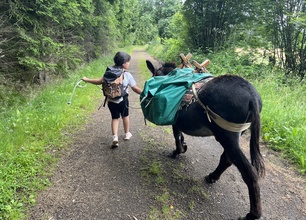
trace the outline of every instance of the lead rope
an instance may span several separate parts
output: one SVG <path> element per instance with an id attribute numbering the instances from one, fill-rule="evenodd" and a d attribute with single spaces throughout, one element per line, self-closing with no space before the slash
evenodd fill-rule
<path id="1" fill-rule="evenodd" d="M 140 102 L 140 106 L 141 104 L 147 97 L 148 96 L 144 96 Z M 146 119 L 144 116 L 144 124 L 147 125 Z M 145 109 L 150 103 L 152 99 L 151 99 L 147 105 L 146 104 Z"/>
<path id="2" fill-rule="evenodd" d="M 73 97 L 75 93 L 75 91 L 77 87 L 82 88 L 86 87 L 87 85 L 88 84 L 82 85 L 84 86 L 80 85 L 83 80 L 81 79 L 79 80 L 78 80 L 74 87 L 71 95 L 69 100 L 67 104 L 69 104 L 70 106 Z"/>

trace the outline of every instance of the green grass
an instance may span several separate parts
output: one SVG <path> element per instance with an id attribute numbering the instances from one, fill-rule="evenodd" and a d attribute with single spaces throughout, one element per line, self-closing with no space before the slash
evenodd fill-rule
<path id="1" fill-rule="evenodd" d="M 141 73 L 141 75 L 140 75 L 143 81 L 147 81 L 146 80 L 152 77 L 152 74 L 148 69 L 146 65 L 145 59 L 137 61 L 139 62 L 139 69 Z"/>
<path id="2" fill-rule="evenodd" d="M 306 150 L 305 146 L 306 142 L 306 123 L 305 125 L 306 117 L 306 85 L 297 81 L 294 85 L 284 84 L 278 80 L 276 76 L 270 75 L 263 80 L 254 82 L 256 86 L 261 93 L 263 101 L 262 122 L 262 133 L 264 140 L 268 142 L 269 146 L 273 149 L 282 153 L 289 160 L 297 164 L 301 172 L 305 174 L 306 172 Z"/>
<path id="3" fill-rule="evenodd" d="M 15 104 L 6 102 L 8 108 L 2 108 L 0 115 L 1 120 L 0 129 L 0 137 L 1 141 L 0 152 L 0 219 L 21 219 L 25 217 L 27 208 L 34 203 L 37 192 L 50 184 L 48 177 L 54 167 L 57 157 L 57 153 L 69 143 L 69 135 L 75 131 L 88 120 L 89 113 L 96 110 L 102 100 L 102 94 L 100 89 L 93 85 L 89 84 L 84 88 L 77 88 L 71 104 L 67 104 L 75 84 L 82 76 L 95 77 L 100 77 L 107 64 L 112 63 L 111 57 L 105 57 L 102 62 L 101 60 L 94 62 L 80 70 L 71 74 L 69 79 L 59 81 L 53 84 L 48 86 L 41 91 L 33 91 L 29 90 L 27 97 L 22 97 L 22 102 L 18 100 Z M 12 94 L 12 98 L 17 100 L 20 95 Z"/>

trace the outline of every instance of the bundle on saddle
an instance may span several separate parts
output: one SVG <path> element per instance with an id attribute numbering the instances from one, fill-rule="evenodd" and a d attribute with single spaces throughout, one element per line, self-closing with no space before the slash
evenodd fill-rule
<path id="1" fill-rule="evenodd" d="M 141 108 L 145 118 L 151 122 L 157 125 L 171 125 L 175 124 L 177 117 L 179 108 L 183 101 L 186 101 L 186 97 L 191 97 L 187 94 L 191 89 L 192 85 L 199 85 L 201 81 L 208 77 L 213 76 L 207 72 L 206 67 L 209 63 L 209 60 L 204 61 L 202 64 L 198 64 L 196 61 L 192 61 L 192 65 L 189 61 L 191 54 L 189 54 L 185 57 L 182 53 L 180 55 L 182 62 L 178 67 L 171 72 L 164 76 L 154 76 L 146 81 L 143 91 L 140 95 Z"/>

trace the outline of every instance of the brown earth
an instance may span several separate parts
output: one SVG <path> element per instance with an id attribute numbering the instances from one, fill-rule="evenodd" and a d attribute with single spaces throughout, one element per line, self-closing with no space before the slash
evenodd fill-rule
<path id="1" fill-rule="evenodd" d="M 130 92 L 130 102 L 131 130 L 133 137 L 128 141 L 123 141 L 122 122 L 120 129 L 121 133 L 119 147 L 115 149 L 111 149 L 110 115 L 107 108 L 103 108 L 93 114 L 90 121 L 78 132 L 72 135 L 72 142 L 67 149 L 62 151 L 60 159 L 51 179 L 52 185 L 39 194 L 36 205 L 30 210 L 29 219 L 45 219 L 49 220 L 70 219 L 132 219 L 136 220 L 153 219 L 195 219 L 212 220 L 235 219 L 246 214 L 249 209 L 248 191 L 239 173 L 235 167 L 231 167 L 223 174 L 218 182 L 212 185 L 205 184 L 204 176 L 213 171 L 223 150 L 213 137 L 205 138 L 198 138 L 186 136 L 188 151 L 175 160 L 168 157 L 174 148 L 174 141 L 171 131 L 171 127 L 163 126 L 145 125 L 139 102 L 139 97 L 134 93 Z M 299 176 L 291 166 L 265 147 L 261 146 L 266 162 L 266 177 L 260 181 L 263 210 L 263 219 L 272 220 L 299 220 L 306 219 L 306 190 L 305 177 Z M 139 85 L 143 86 L 143 81 L 139 76 L 138 64 L 146 59 L 154 60 L 145 51 L 135 50 L 132 54 L 132 59 L 129 71 L 134 75 Z M 243 150 L 248 155 L 248 139 L 247 134 L 241 141 Z"/>

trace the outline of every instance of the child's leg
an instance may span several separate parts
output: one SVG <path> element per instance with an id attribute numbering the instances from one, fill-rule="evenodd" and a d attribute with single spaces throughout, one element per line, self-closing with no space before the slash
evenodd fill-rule
<path id="1" fill-rule="evenodd" d="M 111 123 L 112 135 L 117 136 L 118 136 L 119 124 L 119 119 L 112 119 Z"/>
<path id="2" fill-rule="evenodd" d="M 129 116 L 125 116 L 127 117 L 123 117 L 122 120 L 123 120 L 124 132 L 127 133 L 129 132 L 130 122 Z"/>

